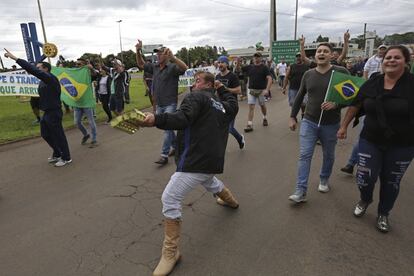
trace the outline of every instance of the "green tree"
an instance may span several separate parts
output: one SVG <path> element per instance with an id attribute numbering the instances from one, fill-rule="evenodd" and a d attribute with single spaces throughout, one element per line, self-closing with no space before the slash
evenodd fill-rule
<path id="1" fill-rule="evenodd" d="M 189 65 L 197 66 L 203 62 L 211 63 L 218 58 L 219 55 L 228 54 L 223 47 L 211 46 L 207 45 L 205 46 L 196 46 L 188 49 L 184 47 L 177 51 L 176 56 L 182 60 Z"/>
<path id="2" fill-rule="evenodd" d="M 319 35 L 316 40 L 316 43 L 323 42 L 329 42 L 329 37 L 322 37 L 322 35 Z"/>
<path id="3" fill-rule="evenodd" d="M 409 44 L 410 44 L 414 43 L 414 32 L 408 32 L 403 34 L 398 34 L 386 35 L 384 38 L 384 42 L 389 45 Z"/>

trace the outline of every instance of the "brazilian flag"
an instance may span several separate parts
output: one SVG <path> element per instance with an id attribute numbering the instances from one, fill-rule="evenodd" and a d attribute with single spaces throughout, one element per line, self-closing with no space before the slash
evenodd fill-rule
<path id="1" fill-rule="evenodd" d="M 73 68 L 53 67 L 52 72 L 58 79 L 61 85 L 61 100 L 68 105 L 73 107 L 86 108 L 94 108 L 96 104 L 95 102 L 90 73 L 89 68 L 85 67 L 79 68 Z"/>
<path id="2" fill-rule="evenodd" d="M 359 89 L 365 81 L 365 79 L 338 72 L 333 69 L 330 82 L 327 93 L 326 101 L 330 102 L 334 102 L 340 105 L 349 105 L 357 95 L 359 91 Z"/>

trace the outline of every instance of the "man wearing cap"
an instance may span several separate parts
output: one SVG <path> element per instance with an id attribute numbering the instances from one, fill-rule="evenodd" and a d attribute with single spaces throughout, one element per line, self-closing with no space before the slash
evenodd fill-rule
<path id="1" fill-rule="evenodd" d="M 299 90 L 301 83 L 302 78 L 305 72 L 309 70 L 309 66 L 303 63 L 301 56 L 301 53 L 296 53 L 296 63 L 292 64 L 288 69 L 286 73 L 286 77 L 283 82 L 282 93 L 286 95 L 286 88 L 289 83 L 288 98 L 288 102 L 290 107 L 292 107 L 296 96 Z M 305 99 L 301 106 L 302 114 L 302 119 L 304 115 L 306 101 Z"/>
<path id="2" fill-rule="evenodd" d="M 387 46 L 385 45 L 380 45 L 377 50 L 377 54 L 368 59 L 364 67 L 363 76 L 365 79 L 369 79 L 373 73 L 382 71 L 381 70 L 381 65 Z"/>
<path id="3" fill-rule="evenodd" d="M 238 77 L 228 69 L 229 65 L 229 61 L 228 57 L 224 56 L 220 56 L 217 61 L 218 65 L 219 72 L 216 76 L 216 81 L 220 82 L 232 95 L 237 102 L 237 95 L 241 93 L 241 88 Z M 244 136 L 239 133 L 234 127 L 235 119 L 230 122 L 229 131 L 237 141 L 240 149 L 243 149 L 245 145 Z"/>
<path id="4" fill-rule="evenodd" d="M 184 74 L 188 67 L 183 61 L 173 55 L 170 49 L 164 47 L 160 47 L 154 50 L 158 58 L 158 64 L 145 64 L 142 52 L 142 41 L 138 40 L 138 43 L 135 45 L 137 50 L 136 55 L 137 66 L 142 70 L 146 70 L 153 74 L 153 101 L 156 108 L 156 113 L 158 114 L 175 112 L 177 108 L 178 96 L 178 86 L 179 76 Z M 168 156 L 173 154 L 175 151 L 175 134 L 173 130 L 165 130 L 164 135 L 164 139 L 160 159 L 154 162 L 157 164 L 165 166 L 168 162 Z"/>
<path id="5" fill-rule="evenodd" d="M 111 89 L 110 106 L 111 110 L 117 115 L 122 115 L 124 108 L 124 98 L 126 94 L 127 88 L 129 84 L 129 76 L 126 71 L 125 67 L 121 61 L 116 59 L 112 62 L 114 67 L 107 67 L 101 62 L 102 69 L 108 72 L 112 79 Z"/>
<path id="6" fill-rule="evenodd" d="M 253 131 L 253 120 L 255 105 L 257 101 L 260 105 L 263 116 L 263 126 L 267 126 L 268 122 L 266 116 L 267 111 L 266 108 L 264 95 L 268 95 L 272 84 L 272 78 L 269 70 L 267 66 L 262 63 L 262 56 L 260 52 L 256 52 L 253 57 L 253 64 L 243 67 L 243 71 L 249 79 L 249 89 L 248 100 L 249 110 L 247 127 L 243 130 L 246 132 L 250 132 Z"/>

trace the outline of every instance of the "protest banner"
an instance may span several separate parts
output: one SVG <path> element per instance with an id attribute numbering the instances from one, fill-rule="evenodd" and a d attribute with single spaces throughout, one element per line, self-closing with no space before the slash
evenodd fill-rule
<path id="1" fill-rule="evenodd" d="M 35 77 L 31 75 L 24 74 L 20 71 L 21 72 L 12 72 L 0 73 L 0 96 L 22 96 L 39 97 L 37 89 L 40 81 Z"/>
<path id="2" fill-rule="evenodd" d="M 179 87 L 188 87 L 193 85 L 194 81 L 194 75 L 195 73 L 200 71 L 209 72 L 213 74 L 215 73 L 215 67 L 213 66 L 206 66 L 208 67 L 191 68 L 187 70 L 186 71 L 179 79 Z"/>

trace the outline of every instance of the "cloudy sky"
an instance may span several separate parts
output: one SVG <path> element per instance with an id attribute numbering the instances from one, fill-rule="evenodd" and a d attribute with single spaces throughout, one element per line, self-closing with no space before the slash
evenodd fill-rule
<path id="1" fill-rule="evenodd" d="M 117 20 L 122 20 L 121 30 L 123 49 L 133 49 L 137 38 L 142 39 L 144 44 L 156 44 L 161 43 L 176 51 L 182 47 L 210 45 L 223 46 L 227 49 L 248 47 L 262 41 L 264 46 L 269 44 L 269 30 L 270 0 L 160 0 L 156 1 L 140 0 L 70 0 L 66 1 L 56 0 L 40 0 L 42 8 L 48 41 L 57 44 L 60 53 L 66 58 L 73 59 L 87 52 L 107 54 L 120 52 L 118 25 Z M 382 35 L 414 31 L 414 0 L 299 0 L 298 19 L 298 35 L 302 34 L 311 42 L 320 34 L 338 42 L 348 28 L 352 37 L 363 33 L 364 23 L 368 23 L 367 30 L 371 31 L 376 30 L 378 35 Z M 12 63 L 4 58 L 2 48 L 6 48 L 25 59 L 25 55 L 19 23 L 36 22 L 38 35 L 43 40 L 37 4 L 37 0 L 2 0 L 0 22 L 2 29 L 0 37 L 0 52 L 6 67 L 10 67 Z M 294 25 L 295 0 L 277 0 L 277 35 L 279 40 L 294 39 Z"/>

